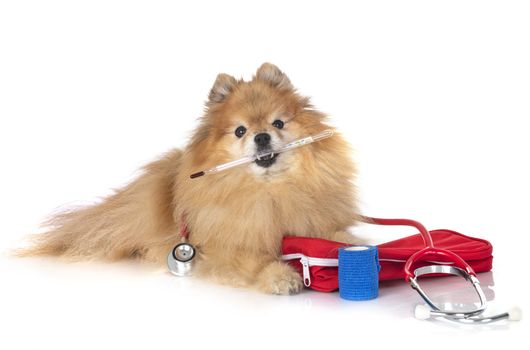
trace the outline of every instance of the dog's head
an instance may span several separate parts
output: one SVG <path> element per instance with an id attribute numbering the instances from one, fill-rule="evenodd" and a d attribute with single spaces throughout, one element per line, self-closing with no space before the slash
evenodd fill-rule
<path id="1" fill-rule="evenodd" d="M 258 69 L 252 80 L 248 81 L 238 80 L 228 74 L 219 74 L 210 92 L 205 115 L 199 128 L 192 139 L 192 148 L 199 151 L 195 153 L 195 165 L 207 163 L 214 164 L 237 159 L 245 156 L 273 152 L 285 144 L 297 139 L 318 133 L 330 127 L 323 123 L 325 116 L 314 110 L 310 104 L 308 98 L 300 96 L 295 90 L 288 77 L 277 67 L 269 63 L 264 63 Z M 311 152 L 294 151 L 268 156 L 257 160 L 246 169 L 261 179 L 281 174 L 288 169 L 292 169 L 310 160 Z M 319 147 L 318 142 L 311 147 Z"/>

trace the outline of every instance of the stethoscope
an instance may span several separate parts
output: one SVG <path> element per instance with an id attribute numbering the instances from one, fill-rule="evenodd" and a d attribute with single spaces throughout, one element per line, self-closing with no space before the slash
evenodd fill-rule
<path id="1" fill-rule="evenodd" d="M 420 233 L 424 242 L 425 247 L 409 257 L 404 266 L 405 280 L 410 283 L 411 287 L 418 292 L 421 297 L 426 303 L 426 305 L 417 305 L 415 309 L 415 317 L 419 319 L 424 319 L 441 317 L 442 318 L 463 323 L 480 324 L 484 324 L 505 319 L 516 321 L 521 319 L 522 313 L 520 309 L 516 307 L 507 312 L 491 316 L 484 316 L 483 314 L 487 307 L 487 300 L 476 274 L 470 265 L 459 256 L 451 251 L 434 247 L 432 237 L 425 227 L 420 223 L 412 220 L 404 219 L 386 219 L 367 217 L 363 217 L 363 221 L 373 224 L 382 225 L 398 225 L 411 226 L 417 229 Z M 471 283 L 479 298 L 479 305 L 476 309 L 468 311 L 446 311 L 439 308 L 435 304 L 421 287 L 418 278 L 424 276 L 433 274 L 440 275 L 453 275 L 462 277 Z M 451 264 L 451 266 L 447 265 L 438 265 L 418 266 L 421 262 L 425 263 L 434 261 L 444 261 L 444 264 Z"/>
<path id="2" fill-rule="evenodd" d="M 459 256 L 451 251 L 434 247 L 431 235 L 423 225 L 416 221 L 405 219 L 386 219 L 367 217 L 363 217 L 363 222 L 380 225 L 398 225 L 411 226 L 417 229 L 421 234 L 425 247 L 409 257 L 404 266 L 405 279 L 428 305 L 417 305 L 415 309 L 415 317 L 419 319 L 437 318 L 438 317 L 463 323 L 484 324 L 506 319 L 513 321 L 521 320 L 522 314 L 521 310 L 516 307 L 507 312 L 491 316 L 483 316 L 487 306 L 487 300 L 476 274 L 470 265 Z M 476 309 L 468 311 L 446 311 L 439 308 L 421 287 L 417 278 L 431 274 L 460 276 L 471 283 L 479 298 L 479 305 Z M 168 254 L 167 263 L 169 271 L 176 276 L 187 276 L 191 275 L 196 253 L 196 248 L 187 241 L 189 233 L 183 216 L 180 232 L 181 240 Z M 443 260 L 445 265 L 437 265 L 417 266 L 422 262 L 431 262 Z"/>

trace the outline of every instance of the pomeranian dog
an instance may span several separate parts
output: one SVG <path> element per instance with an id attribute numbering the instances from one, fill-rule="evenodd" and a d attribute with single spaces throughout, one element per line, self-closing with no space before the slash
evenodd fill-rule
<path id="1" fill-rule="evenodd" d="M 46 224 L 47 232 L 35 236 L 30 247 L 20 252 L 25 256 L 61 256 L 72 260 L 87 259 L 117 260 L 127 258 L 138 258 L 164 265 L 168 253 L 180 240 L 180 226 L 187 225 L 190 241 L 198 251 L 193 273 L 230 285 L 255 288 L 266 293 L 291 294 L 299 292 L 303 285 L 301 277 L 292 267 L 280 260 L 282 239 L 286 235 L 316 237 L 356 244 L 356 238 L 346 230 L 360 220 L 356 202 L 354 179 L 356 171 L 347 142 L 336 131 L 332 137 L 294 150 L 258 160 L 249 165 L 234 168 L 212 175 L 190 180 L 190 174 L 246 155 L 272 151 L 293 140 L 315 134 L 331 127 L 325 123 L 325 115 L 315 110 L 307 98 L 299 95 L 286 75 L 275 65 L 264 63 L 250 81 L 238 80 L 228 74 L 219 74 L 209 94 L 204 113 L 184 150 L 174 149 L 143 168 L 142 175 L 98 204 L 66 211 L 53 216 Z"/>

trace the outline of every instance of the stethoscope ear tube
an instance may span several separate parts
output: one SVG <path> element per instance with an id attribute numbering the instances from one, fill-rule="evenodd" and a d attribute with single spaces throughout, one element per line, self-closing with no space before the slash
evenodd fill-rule
<path id="1" fill-rule="evenodd" d="M 522 317 L 522 313 L 520 309 L 516 307 L 507 312 L 491 316 L 484 316 L 483 314 L 487 307 L 487 300 L 477 277 L 458 267 L 443 265 L 431 265 L 418 268 L 414 272 L 414 277 L 409 279 L 412 288 L 418 292 L 427 305 L 417 305 L 414 312 L 416 318 L 421 319 L 427 319 L 433 317 L 442 317 L 449 320 L 464 323 L 480 323 L 484 324 L 506 319 L 514 321 L 519 321 Z M 418 281 L 418 277 L 431 274 L 449 274 L 463 277 L 472 284 L 479 298 L 480 304 L 476 309 L 468 311 L 445 311 L 438 308 L 421 287 Z"/>

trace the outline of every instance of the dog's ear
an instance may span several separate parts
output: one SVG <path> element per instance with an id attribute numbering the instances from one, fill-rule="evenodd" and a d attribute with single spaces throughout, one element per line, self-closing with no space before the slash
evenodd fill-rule
<path id="1" fill-rule="evenodd" d="M 233 90 L 237 83 L 237 80 L 233 77 L 227 74 L 221 73 L 217 77 L 211 90 L 209 94 L 209 101 L 217 103 L 222 102 L 227 96 Z"/>
<path id="2" fill-rule="evenodd" d="M 270 63 L 263 63 L 258 69 L 255 78 L 266 82 L 275 87 L 282 89 L 294 89 L 288 77 L 276 66 Z"/>

